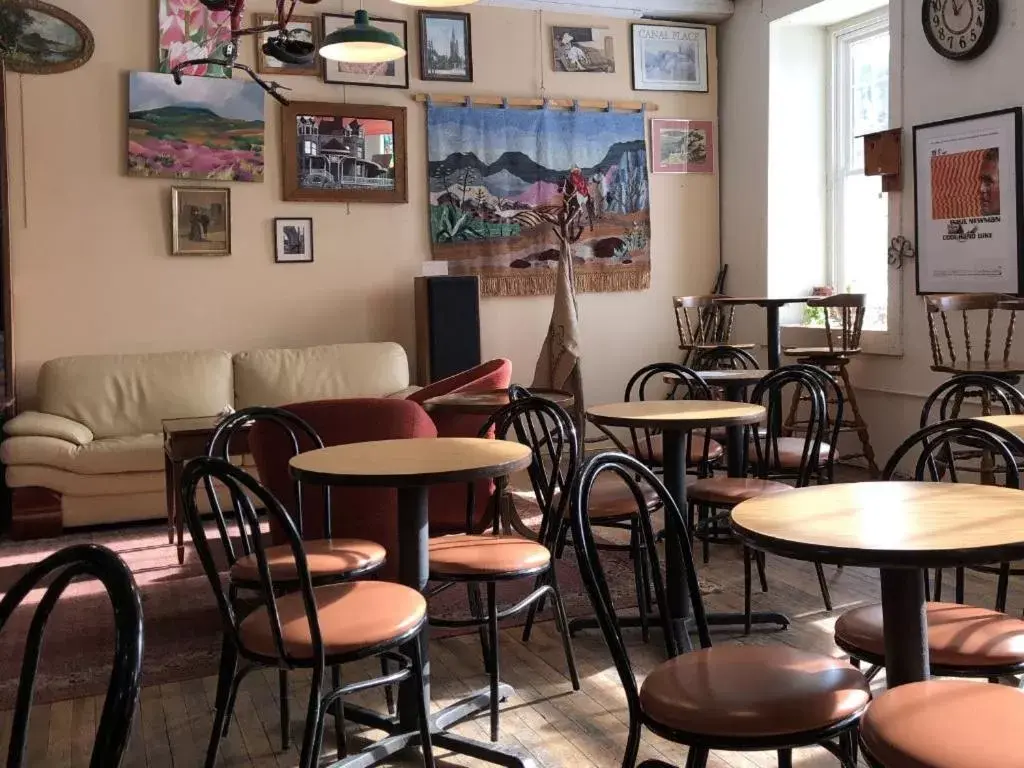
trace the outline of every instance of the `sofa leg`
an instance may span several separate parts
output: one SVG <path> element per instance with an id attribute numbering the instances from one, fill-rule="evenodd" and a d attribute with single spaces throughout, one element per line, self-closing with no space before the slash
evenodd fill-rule
<path id="1" fill-rule="evenodd" d="M 22 487 L 11 490 L 11 513 L 9 534 L 11 539 L 19 540 L 45 538 L 59 536 L 63 531 L 60 495 L 52 490 L 39 487 Z"/>

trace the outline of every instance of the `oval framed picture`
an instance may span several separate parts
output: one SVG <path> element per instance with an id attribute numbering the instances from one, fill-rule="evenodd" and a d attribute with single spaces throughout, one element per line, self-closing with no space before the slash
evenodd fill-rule
<path id="1" fill-rule="evenodd" d="M 9 0 L 0 4 L 0 47 L 8 52 L 5 61 L 7 70 L 28 74 L 54 74 L 70 71 L 82 66 L 91 58 L 94 50 L 94 40 L 91 32 L 81 20 L 63 9 L 39 0 Z"/>

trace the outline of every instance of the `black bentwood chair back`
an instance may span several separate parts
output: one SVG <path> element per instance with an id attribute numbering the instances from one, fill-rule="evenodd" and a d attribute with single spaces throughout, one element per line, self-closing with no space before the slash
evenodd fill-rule
<path id="1" fill-rule="evenodd" d="M 752 390 L 750 402 L 764 406 L 767 411 L 766 428 L 755 425 L 746 429 L 753 446 L 749 456 L 757 476 L 764 479 L 793 479 L 797 488 L 807 486 L 825 464 L 828 458 L 830 447 L 826 441 L 831 437 L 823 372 L 807 364 L 780 367 L 757 383 Z M 783 392 L 790 392 L 808 403 L 807 419 L 802 424 L 803 436 L 785 437 L 773 426 L 782 424 Z"/>
<path id="2" fill-rule="evenodd" d="M 358 581 L 314 587 L 306 554 L 295 523 L 280 502 L 250 474 L 222 459 L 203 457 L 189 462 L 182 477 L 180 502 L 197 552 L 213 591 L 225 627 L 213 725 L 205 765 L 214 768 L 220 742 L 227 732 L 240 683 L 256 667 L 313 670 L 299 768 L 315 768 L 320 754 L 325 716 L 331 710 L 338 718 L 343 712 L 343 697 L 357 691 L 394 684 L 410 678 L 421 688 L 423 666 L 417 638 L 426 616 L 426 602 L 417 591 L 390 582 Z M 250 541 L 255 558 L 260 606 L 243 615 L 233 600 L 233 585 L 222 580 L 196 500 L 197 488 L 214 480 L 227 487 L 239 528 Z M 385 657 L 397 664 L 397 670 L 382 677 L 341 686 L 337 677 L 331 690 L 324 692 L 324 670 L 370 656 Z M 269 560 L 257 504 L 284 533 L 294 569 L 283 585 Z M 425 698 L 417 696 L 424 765 L 433 765 Z M 220 545 L 226 549 L 230 544 L 228 534 L 220 532 Z M 403 654 L 395 651 L 402 644 Z"/>
<path id="3" fill-rule="evenodd" d="M 693 370 L 755 370 L 759 368 L 759 364 L 756 358 L 749 352 L 741 348 L 730 346 L 720 346 L 696 351 L 690 363 Z"/>
<path id="4" fill-rule="evenodd" d="M 960 374 L 949 379 L 934 390 L 926 400 L 922 409 L 920 424 L 922 428 L 932 423 L 943 422 L 959 418 L 964 400 L 982 401 L 982 410 L 992 415 L 1009 415 L 1024 414 L 1024 396 L 1010 384 L 1004 380 L 985 374 Z"/>
<path id="5" fill-rule="evenodd" d="M 806 652 L 780 644 L 760 647 L 729 644 L 713 648 L 683 516 L 659 478 L 641 462 L 623 454 L 597 454 L 584 465 L 573 489 L 572 510 L 573 538 L 583 579 L 627 698 L 630 725 L 622 768 L 635 767 L 643 727 L 669 740 L 690 746 L 686 768 L 706 768 L 710 750 L 737 751 L 778 751 L 780 768 L 792 766 L 792 749 L 820 743 L 849 768 L 855 764 L 854 740 L 856 726 L 871 697 L 864 677 L 843 660 Z M 642 686 L 638 685 L 605 575 L 587 507 L 589 497 L 600 475 L 615 474 L 636 496 L 645 545 L 641 556 L 646 557 L 660 617 L 669 617 L 667 592 L 650 513 L 643 503 L 642 482 L 654 488 L 667 514 L 675 516 L 679 536 L 666 538 L 665 546 L 680 562 L 700 648 L 692 649 L 689 635 L 684 634 L 684 648 L 678 648 L 673 634 L 663 622 L 662 629 L 669 658 L 649 672 Z M 665 767 L 667 763 L 651 759 L 640 766 Z"/>
<path id="6" fill-rule="evenodd" d="M 0 604 L 0 631 L 29 593 L 42 586 L 44 579 L 50 582 L 38 603 L 28 632 L 13 716 L 7 763 L 7 768 L 21 768 L 25 763 L 35 677 L 47 621 L 58 600 L 72 580 L 84 576 L 95 578 L 101 583 L 112 604 L 114 619 L 114 661 L 89 764 L 90 768 L 115 768 L 120 765 L 127 745 L 140 691 L 143 648 L 143 616 L 139 592 L 130 570 L 116 554 L 107 548 L 95 545 L 79 545 L 58 551 L 32 567 L 8 590 Z"/>

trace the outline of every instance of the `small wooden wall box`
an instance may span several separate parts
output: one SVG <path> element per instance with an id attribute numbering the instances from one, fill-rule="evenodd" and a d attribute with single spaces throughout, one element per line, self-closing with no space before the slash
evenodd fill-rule
<path id="1" fill-rule="evenodd" d="M 902 129 L 898 128 L 864 135 L 864 171 L 866 176 L 882 176 L 882 188 L 886 193 L 902 190 Z"/>

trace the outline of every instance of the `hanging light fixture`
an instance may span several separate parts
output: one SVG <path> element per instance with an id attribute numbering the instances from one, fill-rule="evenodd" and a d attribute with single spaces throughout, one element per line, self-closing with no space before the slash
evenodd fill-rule
<path id="1" fill-rule="evenodd" d="M 368 12 L 360 8 L 355 14 L 354 24 L 335 31 L 326 36 L 318 53 L 327 60 L 353 63 L 378 63 L 398 60 L 408 55 L 398 36 L 371 24 Z"/>
<path id="2" fill-rule="evenodd" d="M 477 0 L 391 0 L 398 4 L 428 8 L 441 8 L 463 6 L 470 5 L 479 1 Z"/>

